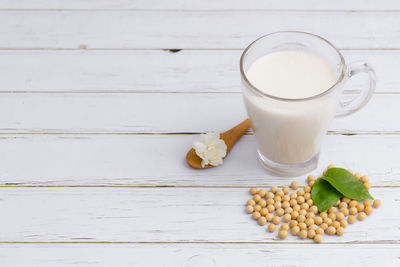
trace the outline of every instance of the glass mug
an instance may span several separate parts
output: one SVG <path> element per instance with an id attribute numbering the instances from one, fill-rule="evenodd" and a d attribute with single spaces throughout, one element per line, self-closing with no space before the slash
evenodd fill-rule
<path id="1" fill-rule="evenodd" d="M 367 63 L 361 62 L 346 65 L 343 56 L 330 42 L 319 36 L 304 32 L 284 31 L 269 34 L 258 38 L 245 49 L 240 59 L 240 69 L 242 81 L 242 90 L 247 112 L 254 132 L 258 149 L 258 155 L 263 167 L 276 174 L 285 176 L 292 175 L 299 175 L 317 168 L 322 140 L 326 133 L 333 118 L 346 116 L 355 112 L 360 109 L 370 100 L 376 85 L 375 74 L 373 70 Z M 330 88 L 319 94 L 311 97 L 294 99 L 277 97 L 263 92 L 251 84 L 246 75 L 249 68 L 259 58 L 267 54 L 286 50 L 295 51 L 304 51 L 315 55 L 325 60 L 336 73 L 337 80 Z M 348 79 L 358 73 L 363 73 L 367 74 L 369 82 L 351 101 L 345 101 L 341 99 L 344 85 Z"/>

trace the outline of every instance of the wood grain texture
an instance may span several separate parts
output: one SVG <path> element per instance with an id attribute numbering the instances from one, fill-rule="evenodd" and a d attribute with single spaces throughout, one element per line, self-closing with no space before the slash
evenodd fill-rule
<path id="1" fill-rule="evenodd" d="M 390 26 L 400 24 L 400 17 L 397 12 L 314 12 L 298 11 L 294 12 L 254 11 L 114 11 L 100 11 L 96 12 L 84 11 L 4 11 L 0 11 L 0 36 L 0 49 L 46 48 L 61 49 L 76 49 L 84 45 L 91 49 L 131 49 L 144 48 L 148 49 L 161 48 L 243 48 L 258 37 L 268 33 L 283 30 L 297 30 L 315 33 L 326 38 L 340 48 L 399 48 L 400 35 L 396 28 Z"/>
<path id="2" fill-rule="evenodd" d="M 5 266 L 24 266 L 28 261 L 30 266 L 52 267 L 56 266 L 86 266 L 90 265 L 101 266 L 112 266 L 159 267 L 161 262 L 163 267 L 188 267 L 197 262 L 202 263 L 201 267 L 228 266 L 246 266 L 250 265 L 261 266 L 321 266 L 322 261 L 324 266 L 396 266 L 399 262 L 399 244 L 325 244 L 321 244 L 207 244 L 0 244 L 0 256 Z M 327 260 L 333 255 L 340 255 L 333 261 Z M 205 266 L 210 262 L 211 266 Z"/>
<path id="3" fill-rule="evenodd" d="M 177 53 L 173 53 L 166 51 L 150 51 L 146 50 L 136 51 L 96 51 L 92 50 L 80 51 L 58 51 L 47 50 L 43 51 L 0 51 L 0 67 L 2 71 L 0 78 L 0 91 L 37 92 L 240 92 L 241 86 L 239 67 L 239 59 L 242 51 L 220 50 L 183 50 Z M 377 92 L 400 92 L 400 78 L 397 72 L 400 60 L 400 50 L 382 51 L 345 50 L 341 51 L 348 62 L 363 60 L 371 64 L 377 73 Z M 364 81 L 360 76 L 345 88 L 349 90 L 355 90 L 362 86 Z"/>
<path id="4" fill-rule="evenodd" d="M 317 0 L 293 0 L 279 1 L 267 0 L 263 1 L 251 0 L 244 2 L 240 0 L 222 0 L 216 1 L 208 0 L 204 1 L 186 0 L 161 1 L 157 0 L 137 0 L 133 1 L 125 0 L 115 0 L 111 1 L 103 0 L 71 0 L 67 1 L 59 0 L 21 0 L 17 2 L 12 0 L 2 0 L 0 3 L 0 9 L 70 9 L 78 9 L 100 10 L 107 9 L 116 10 L 137 9 L 156 10 L 160 9 L 169 10 L 177 9 L 182 10 L 247 10 L 252 9 L 259 10 L 269 10 L 273 9 L 284 10 L 342 10 L 355 11 L 353 10 L 389 11 L 395 9 L 400 9 L 400 5 L 397 1 L 389 0 L 382 0 L 378 3 L 373 0 L 357 0 L 353 1 L 339 0 L 333 2 L 329 1 L 322 2 Z"/>
<path id="5" fill-rule="evenodd" d="M 216 93 L 186 94 L 149 94 L 145 93 L 123 94 L 63 94 L 31 93 L 21 94 L 5 93 L 0 96 L 0 116 L 1 120 L 0 133 L 196 133 L 210 131 L 225 131 L 247 118 L 241 94 L 237 93 L 220 94 Z M 329 130 L 338 133 L 378 133 L 393 132 L 398 133 L 400 129 L 400 116 L 392 116 L 399 113 L 400 94 L 376 94 L 362 110 L 351 116 L 334 120 Z"/>
<path id="6" fill-rule="evenodd" d="M 0 188 L 1 199 L 0 206 L 2 212 L 0 242 L 151 242 L 258 242 L 279 243 L 283 242 L 277 237 L 277 232 L 271 234 L 266 231 L 266 226 L 261 227 L 244 211 L 246 201 L 251 197 L 246 188 L 129 188 Z M 373 188 L 370 193 L 376 198 L 382 199 L 383 205 L 364 221 L 348 226 L 344 236 L 324 236 L 324 243 L 346 243 L 350 242 L 373 243 L 392 243 L 397 244 L 400 239 L 399 223 L 400 213 L 395 211 L 400 209 L 400 188 Z M 291 243 L 312 243 L 311 239 L 302 241 L 298 237 L 290 236 L 284 242 Z"/>
<path id="7" fill-rule="evenodd" d="M 3 165 L 0 169 L 0 185 L 45 186 L 158 186 L 243 187 L 280 185 L 288 183 L 291 179 L 273 176 L 266 173 L 257 160 L 254 136 L 243 136 L 233 148 L 222 166 L 206 170 L 194 170 L 185 163 L 185 156 L 192 143 L 198 137 L 195 135 L 0 135 L 0 161 Z M 400 168 L 397 155 L 400 150 L 400 135 L 358 135 L 352 136 L 330 135 L 324 140 L 319 167 L 313 174 L 318 175 L 331 163 L 371 176 L 371 186 L 400 186 Z M 307 175 L 298 178 L 302 183 Z"/>

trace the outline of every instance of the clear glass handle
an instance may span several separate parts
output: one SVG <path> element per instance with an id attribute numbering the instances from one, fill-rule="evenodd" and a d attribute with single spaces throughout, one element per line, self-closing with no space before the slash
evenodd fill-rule
<path id="1" fill-rule="evenodd" d="M 360 73 L 364 73 L 368 75 L 369 82 L 368 84 L 369 86 L 364 87 L 358 95 L 349 101 L 341 101 L 338 109 L 334 117 L 343 117 L 351 114 L 357 111 L 367 104 L 370 99 L 371 98 L 376 86 L 376 78 L 375 73 L 371 66 L 364 62 L 355 62 L 348 65 L 346 75 L 346 81 L 355 75 Z"/>

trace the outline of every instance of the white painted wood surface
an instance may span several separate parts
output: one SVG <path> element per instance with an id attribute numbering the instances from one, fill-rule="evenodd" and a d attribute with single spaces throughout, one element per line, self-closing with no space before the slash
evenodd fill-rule
<path id="1" fill-rule="evenodd" d="M 78 51 L 30 50 L 6 51 L 0 51 L 0 67 L 2 71 L 0 78 L 0 92 L 128 92 L 219 92 L 240 92 L 241 86 L 238 61 L 242 52 L 241 50 L 183 50 L 177 53 L 155 50 L 82 50 Z M 400 78 L 397 71 L 400 66 L 400 51 L 394 50 L 367 51 L 363 50 L 343 50 L 342 52 L 347 62 L 362 60 L 373 65 L 377 75 L 377 85 L 376 92 L 380 93 L 399 92 Z M 360 78 L 349 83 L 346 89 L 353 90 L 362 85 L 364 80 Z"/>
<path id="2" fill-rule="evenodd" d="M 51 135 L 27 135 L 0 135 L 0 161 L 2 165 L 0 172 L 0 185 L 19 186 L 131 186 L 232 187 L 266 186 L 287 184 L 292 178 L 275 177 L 266 173 L 257 160 L 255 139 L 251 136 L 244 136 L 235 146 L 223 165 L 217 168 L 202 170 L 193 170 L 183 161 L 186 153 L 198 135 Z M 371 186 L 400 186 L 400 168 L 396 154 L 400 151 L 400 135 L 389 135 L 355 135 L 351 136 L 337 135 L 327 135 L 322 149 L 319 169 L 313 172 L 316 175 L 321 174 L 323 169 L 333 162 L 339 166 L 353 169 L 371 177 Z M 304 181 L 305 175 L 298 179 Z"/>
<path id="3" fill-rule="evenodd" d="M 214 93 L 188 94 L 142 93 L 122 94 L 84 94 L 80 93 L 68 94 L 25 93 L 21 94 L 0 94 L 0 116 L 1 120 L 0 133 L 196 133 L 208 131 L 224 131 L 232 127 L 246 118 L 246 114 L 241 94 L 237 93 L 218 94 Z M 383 132 L 396 133 L 400 131 L 400 116 L 392 116 L 400 112 L 400 94 L 376 94 L 364 109 L 352 116 L 335 119 L 329 131 L 340 133 L 370 133 Z"/>
<path id="4" fill-rule="evenodd" d="M 400 35 L 396 26 L 400 21 L 400 3 L 393 0 L 339 1 L 257 1 L 223 0 L 219 1 L 101 0 L 24 0 L 18 1 L 0 0 L 0 211 L 0 266 L 191 266 L 199 259 L 217 266 L 244 266 L 250 264 L 264 266 L 395 266 L 400 264 L 400 168 L 397 160 L 400 147 L 400 79 L 398 74 L 400 55 Z M 367 220 L 348 227 L 343 237 L 326 237 L 323 244 L 315 244 L 292 237 L 282 242 L 251 220 L 243 210 L 250 186 L 286 185 L 293 179 L 270 176 L 256 161 L 254 136 L 250 132 L 240 140 L 221 167 L 200 171 L 190 169 L 184 162 L 184 155 L 199 132 L 227 129 L 246 117 L 240 93 L 238 62 L 242 49 L 258 36 L 277 30 L 296 30 L 309 31 L 326 37 L 341 49 L 347 61 L 365 60 L 375 68 L 378 81 L 376 93 L 365 109 L 350 117 L 335 120 L 324 142 L 318 174 L 329 162 L 370 175 L 373 195 L 383 200 L 383 205 Z M 362 80 L 354 80 L 346 89 L 358 90 Z M 333 261 L 325 261 L 333 255 L 342 255 Z M 174 54 L 168 49 L 184 49 Z"/>
<path id="5" fill-rule="evenodd" d="M 0 37 L 0 49 L 77 49 L 83 45 L 91 49 L 132 49 L 199 48 L 203 49 L 212 48 L 226 49 L 239 48 L 244 48 L 255 39 L 266 33 L 285 30 L 295 30 L 312 32 L 328 39 L 339 48 L 400 48 L 400 35 L 397 29 L 392 26 L 400 23 L 400 17 L 397 12 L 322 12 L 292 11 L 288 12 L 276 11 L 183 11 L 95 11 L 58 11 L 2 10 L 0 14 Z"/>
<path id="6" fill-rule="evenodd" d="M 271 234 L 266 231 L 266 226 L 261 227 L 245 211 L 246 202 L 251 196 L 246 188 L 79 188 L 0 188 L 1 199 L 0 208 L 6 215 L 0 221 L 1 230 L 0 241 L 5 242 L 141 242 L 254 242 L 282 243 L 276 232 Z M 346 227 L 346 234 L 342 236 L 324 236 L 324 243 L 352 242 L 359 243 L 378 243 L 382 242 L 396 244 L 400 238 L 399 224 L 400 216 L 400 207 L 400 188 L 373 188 L 370 193 L 383 201 L 383 205 L 364 221 Z M 313 240 L 302 240 L 298 237 L 290 236 L 283 242 L 288 243 L 313 243 Z"/>

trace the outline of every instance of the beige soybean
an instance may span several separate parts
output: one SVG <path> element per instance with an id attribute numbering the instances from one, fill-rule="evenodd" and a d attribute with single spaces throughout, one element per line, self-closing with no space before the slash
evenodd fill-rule
<path id="1" fill-rule="evenodd" d="M 280 226 L 280 230 L 283 230 L 288 231 L 289 229 L 289 225 L 287 224 L 283 224 Z"/>
<path id="2" fill-rule="evenodd" d="M 345 219 L 342 219 L 340 222 L 341 227 L 345 227 L 343 228 L 347 227 L 348 223 Z"/>
<path id="3" fill-rule="evenodd" d="M 283 201 L 281 207 L 284 209 L 288 208 L 289 206 L 290 208 L 290 205 L 288 201 L 284 201 L 284 203 Z"/>
<path id="4" fill-rule="evenodd" d="M 343 197 L 342 200 L 342 202 L 344 202 L 349 205 L 349 204 L 351 201 L 352 200 L 346 197 Z"/>
<path id="5" fill-rule="evenodd" d="M 275 231 L 276 227 L 276 225 L 274 224 L 269 224 L 267 228 L 270 233 L 271 231 L 271 233 Z"/>
<path id="6" fill-rule="evenodd" d="M 321 212 L 320 215 L 321 218 L 324 219 L 328 217 L 328 214 L 325 212 Z"/>
<path id="7" fill-rule="evenodd" d="M 362 175 L 359 173 L 355 173 L 354 177 L 355 175 L 355 179 L 356 177 L 359 181 L 361 179 Z"/>
<path id="8" fill-rule="evenodd" d="M 329 235 L 334 235 L 336 232 L 336 228 L 332 226 L 330 226 L 326 229 L 326 233 Z"/>
<path id="9" fill-rule="evenodd" d="M 306 193 L 310 193 L 311 191 L 311 187 L 309 186 L 305 186 L 304 190 Z"/>
<path id="10" fill-rule="evenodd" d="M 352 224 L 356 221 L 356 217 L 353 215 L 349 215 L 348 217 L 348 221 L 347 219 L 348 223 Z"/>
<path id="11" fill-rule="evenodd" d="M 293 211 L 291 214 L 291 218 L 293 219 L 297 219 L 297 218 L 299 215 L 300 214 L 296 211 Z"/>
<path id="12" fill-rule="evenodd" d="M 332 226 L 337 229 L 340 227 L 341 227 L 340 222 L 338 221 L 333 221 L 331 225 Z"/>
<path id="13" fill-rule="evenodd" d="M 289 194 L 290 192 L 290 187 L 288 186 L 284 186 L 282 190 L 285 195 Z"/>
<path id="14" fill-rule="evenodd" d="M 267 222 L 266 218 L 262 216 L 258 219 L 258 224 L 262 226 L 264 226 Z"/>
<path id="15" fill-rule="evenodd" d="M 286 209 L 285 207 L 285 214 L 291 214 L 293 210 L 291 207 L 287 207 Z"/>
<path id="16" fill-rule="evenodd" d="M 257 203 L 261 200 L 261 196 L 257 194 L 256 193 L 253 197 L 253 200 Z"/>
<path id="17" fill-rule="evenodd" d="M 370 206 L 367 206 L 364 211 L 367 215 L 368 215 L 372 214 L 373 210 L 374 209 Z"/>
<path id="18" fill-rule="evenodd" d="M 283 199 L 279 196 L 275 196 L 274 199 L 275 202 L 281 202 L 282 200 Z"/>
<path id="19" fill-rule="evenodd" d="M 267 208 L 262 208 L 260 211 L 261 216 L 264 216 L 268 214 L 269 213 Z"/>
<path id="20" fill-rule="evenodd" d="M 265 197 L 268 199 L 272 199 L 276 196 L 271 192 L 267 192 Z"/>
<path id="21" fill-rule="evenodd" d="M 298 234 L 301 239 L 303 239 L 307 238 L 307 231 L 305 230 L 301 230 Z"/>
<path id="22" fill-rule="evenodd" d="M 277 216 L 282 216 L 284 214 L 284 210 L 282 208 L 278 208 L 278 210 L 277 208 L 275 212 Z"/>
<path id="23" fill-rule="evenodd" d="M 293 208 L 294 211 L 300 211 L 301 208 L 300 205 L 296 204 L 298 205 L 294 205 Z"/>
<path id="24" fill-rule="evenodd" d="M 309 226 L 308 229 L 316 231 L 314 230 L 318 229 L 318 226 L 314 224 L 313 224 Z"/>
<path id="25" fill-rule="evenodd" d="M 356 207 L 351 207 L 349 211 L 350 216 L 351 215 L 353 215 L 357 214 L 358 211 Z"/>
<path id="26" fill-rule="evenodd" d="M 344 234 L 345 230 L 343 227 L 339 227 L 338 229 L 337 227 L 336 233 L 337 235 L 342 236 Z"/>
<path id="27" fill-rule="evenodd" d="M 308 212 L 306 215 L 307 220 L 309 218 L 313 218 L 314 219 L 315 218 L 315 214 L 312 212 Z"/>
<path id="28" fill-rule="evenodd" d="M 256 204 L 254 200 L 253 199 L 249 199 L 247 202 L 247 205 L 254 206 Z"/>
<path id="29" fill-rule="evenodd" d="M 288 236 L 288 231 L 282 230 L 278 233 L 279 238 L 284 239 Z"/>
<path id="30" fill-rule="evenodd" d="M 297 220 L 299 223 L 304 222 L 305 222 L 306 219 L 304 215 L 299 215 L 297 218 Z"/>
<path id="31" fill-rule="evenodd" d="M 282 201 L 285 202 L 289 202 L 290 200 L 290 196 L 289 195 L 285 195 L 282 197 Z"/>
<path id="32" fill-rule="evenodd" d="M 302 210 L 302 208 L 299 212 L 299 216 L 300 215 L 306 216 L 307 212 L 306 210 Z"/>
<path id="33" fill-rule="evenodd" d="M 255 211 L 259 212 L 262 208 L 260 205 L 255 205 L 254 208 Z"/>
<path id="34" fill-rule="evenodd" d="M 265 216 L 267 221 L 270 222 L 271 222 L 274 216 L 272 213 L 267 213 L 269 214 L 265 214 L 267 215 Z"/>
<path id="35" fill-rule="evenodd" d="M 257 194 L 258 190 L 257 188 L 250 188 L 250 194 L 254 195 Z"/>
<path id="36" fill-rule="evenodd" d="M 295 190 L 298 189 L 300 185 L 298 181 L 293 181 L 291 184 L 291 188 Z"/>
<path id="37" fill-rule="evenodd" d="M 313 229 L 309 230 L 308 231 L 308 238 L 314 239 L 312 238 L 314 238 L 316 234 L 315 230 L 311 230 Z"/>
<path id="38" fill-rule="evenodd" d="M 278 196 L 282 198 L 285 194 L 284 193 L 282 190 L 278 190 L 276 193 L 276 196 Z"/>
<path id="39" fill-rule="evenodd" d="M 367 183 L 363 183 L 363 184 L 368 191 L 371 187 L 371 186 L 369 182 L 365 182 Z"/>
<path id="40" fill-rule="evenodd" d="M 298 225 L 298 222 L 295 220 L 291 220 L 289 224 L 290 227 L 292 228 Z"/>
<path id="41" fill-rule="evenodd" d="M 259 204 L 262 208 L 266 207 L 267 204 L 265 200 L 263 199 L 262 199 L 258 202 L 258 206 Z"/>
<path id="42" fill-rule="evenodd" d="M 358 212 L 360 212 L 364 211 L 364 207 L 365 208 L 363 204 L 358 204 L 357 207 Z"/>
<path id="43" fill-rule="evenodd" d="M 314 219 L 313 218 L 309 218 L 305 220 L 306 225 L 309 226 L 313 225 L 314 223 Z"/>
<path id="44" fill-rule="evenodd" d="M 293 228 L 292 226 L 291 232 L 293 235 L 297 235 L 300 231 L 300 230 L 299 226 L 294 226 Z"/>
<path id="45" fill-rule="evenodd" d="M 365 200 L 363 204 L 364 204 L 364 207 L 372 206 L 372 205 L 371 201 L 367 200 Z"/>
<path id="46" fill-rule="evenodd" d="M 339 208 L 341 209 L 344 208 L 348 208 L 346 207 L 348 206 L 346 202 L 342 202 L 339 204 Z"/>
<path id="47" fill-rule="evenodd" d="M 352 200 L 349 204 L 349 206 L 350 208 L 355 207 L 357 206 L 358 202 L 356 200 Z"/>
<path id="48" fill-rule="evenodd" d="M 301 204 L 305 202 L 305 200 L 303 196 L 298 196 L 297 199 L 297 203 Z"/>
<path id="49" fill-rule="evenodd" d="M 374 208 L 378 208 L 381 204 L 381 200 L 377 199 L 375 200 L 374 200 L 373 204 Z"/>
<path id="50" fill-rule="evenodd" d="M 328 168 L 327 169 L 335 168 L 337 167 L 333 164 L 328 165 Z"/>
<path id="51" fill-rule="evenodd" d="M 315 176 L 313 175 L 308 175 L 307 180 L 307 182 L 314 181 L 316 180 Z"/>
<path id="52" fill-rule="evenodd" d="M 336 220 L 336 213 L 329 213 L 328 216 L 332 221 L 335 220 Z"/>
<path id="53" fill-rule="evenodd" d="M 246 208 L 246 212 L 250 214 L 253 213 L 254 209 L 253 206 L 248 205 Z"/>
<path id="54" fill-rule="evenodd" d="M 313 205 L 312 205 L 309 210 L 311 211 L 309 212 L 314 212 L 312 213 L 316 214 L 318 213 L 318 209 L 317 206 Z"/>
<path id="55" fill-rule="evenodd" d="M 258 193 L 261 197 L 264 197 L 266 195 L 266 191 L 264 189 L 260 189 Z"/>
<path id="56" fill-rule="evenodd" d="M 269 198 L 266 200 L 266 204 L 268 205 L 276 203 L 275 202 L 273 198 Z"/>
<path id="57" fill-rule="evenodd" d="M 297 193 L 298 196 L 304 196 L 305 192 L 304 190 L 298 190 Z"/>
<path id="58" fill-rule="evenodd" d="M 312 199 L 311 198 L 307 200 L 306 203 L 310 206 L 312 206 L 314 204 Z"/>
<path id="59" fill-rule="evenodd" d="M 340 212 L 344 214 L 344 216 L 350 215 L 349 214 L 349 210 L 346 208 L 342 208 L 341 207 Z"/>
<path id="60" fill-rule="evenodd" d="M 322 224 L 323 220 L 320 216 L 318 216 L 314 218 L 314 220 L 315 224 L 320 225 Z"/>
<path id="61" fill-rule="evenodd" d="M 272 221 L 273 223 L 277 225 L 278 224 L 281 222 L 281 218 L 277 216 L 275 216 Z"/>
<path id="62" fill-rule="evenodd" d="M 311 200 L 311 194 L 309 193 L 305 193 L 304 196 L 305 201 L 309 200 L 310 198 Z"/>
<path id="63" fill-rule="evenodd" d="M 328 218 L 325 218 L 323 219 L 324 223 L 328 224 L 326 225 L 331 225 L 332 223 L 332 219 L 327 217 Z"/>
<path id="64" fill-rule="evenodd" d="M 291 199 L 290 202 L 289 201 L 291 207 L 293 207 L 298 204 L 297 203 L 296 199 Z"/>
<path id="65" fill-rule="evenodd" d="M 274 205 L 275 209 L 278 209 L 282 207 L 282 203 L 280 202 L 275 202 Z"/>
<path id="66" fill-rule="evenodd" d="M 323 238 L 324 237 L 320 234 L 316 234 L 314 238 L 314 241 L 318 243 L 322 242 Z"/>
<path id="67" fill-rule="evenodd" d="M 366 217 L 366 213 L 365 212 L 362 212 L 358 213 L 357 219 L 360 220 L 364 220 Z"/>
<path id="68" fill-rule="evenodd" d="M 337 208 L 335 207 L 331 207 L 330 209 L 329 207 L 328 213 L 336 213 L 337 212 Z"/>
<path id="69" fill-rule="evenodd" d="M 303 222 L 300 222 L 298 225 L 301 230 L 303 230 L 307 229 L 307 225 Z"/>
<path id="70" fill-rule="evenodd" d="M 254 211 L 252 215 L 253 219 L 258 220 L 261 216 L 261 214 L 259 212 L 255 211 L 255 213 Z"/>
<path id="71" fill-rule="evenodd" d="M 266 206 L 268 207 L 267 208 L 270 213 L 274 212 L 275 210 L 275 209 L 274 205 L 270 204 Z"/>
<path id="72" fill-rule="evenodd" d="M 309 205 L 306 203 L 302 203 L 304 204 L 301 204 L 300 208 L 304 210 L 308 210 L 309 209 Z"/>
<path id="73" fill-rule="evenodd" d="M 286 222 L 292 221 L 291 220 L 291 215 L 289 214 L 285 214 L 283 217 L 283 221 Z"/>
<path id="74" fill-rule="evenodd" d="M 325 230 L 329 227 L 327 223 L 322 223 L 320 226 L 321 229 Z"/>
<path id="75" fill-rule="evenodd" d="M 369 177 L 367 176 L 362 176 L 360 180 L 363 184 L 364 183 L 369 182 Z"/>
<path id="76" fill-rule="evenodd" d="M 315 180 L 311 180 L 313 181 L 308 182 L 308 184 L 310 187 L 314 187 L 313 186 L 315 182 Z"/>
<path id="77" fill-rule="evenodd" d="M 318 228 L 314 231 L 316 231 L 316 234 L 323 235 L 324 234 L 324 230 L 322 228 Z"/>
<path id="78" fill-rule="evenodd" d="M 290 193 L 290 199 L 297 199 L 297 194 L 296 193 L 292 193 L 291 195 Z"/>
<path id="79" fill-rule="evenodd" d="M 336 215 L 336 220 L 340 221 L 345 218 L 345 216 L 342 212 L 338 212 Z"/>
<path id="80" fill-rule="evenodd" d="M 272 186 L 270 190 L 270 192 L 274 193 L 274 194 L 280 189 L 276 186 Z"/>

